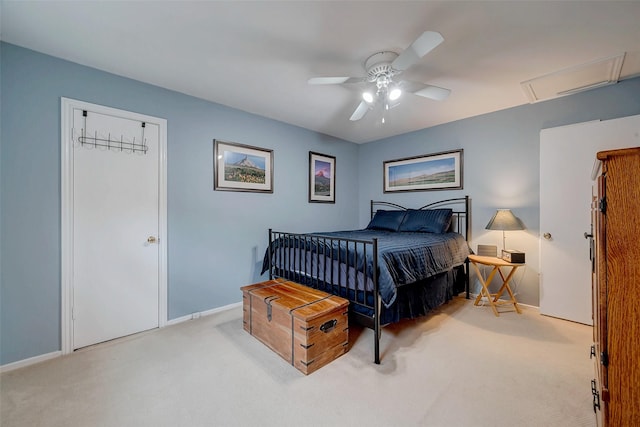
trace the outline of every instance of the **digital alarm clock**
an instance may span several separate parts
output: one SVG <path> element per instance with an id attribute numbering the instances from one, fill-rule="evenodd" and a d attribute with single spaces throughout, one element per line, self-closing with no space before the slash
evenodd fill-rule
<path id="1" fill-rule="evenodd" d="M 525 263 L 525 254 L 526 253 L 515 250 L 502 250 L 502 259 L 505 261 L 512 263 Z"/>

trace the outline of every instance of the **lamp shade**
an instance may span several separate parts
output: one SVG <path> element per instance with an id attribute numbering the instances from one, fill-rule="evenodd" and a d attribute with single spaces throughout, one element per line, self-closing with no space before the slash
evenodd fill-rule
<path id="1" fill-rule="evenodd" d="M 489 230 L 500 230 L 504 231 L 515 230 L 524 230 L 525 228 L 523 223 L 512 213 L 510 209 L 498 209 L 485 228 Z"/>

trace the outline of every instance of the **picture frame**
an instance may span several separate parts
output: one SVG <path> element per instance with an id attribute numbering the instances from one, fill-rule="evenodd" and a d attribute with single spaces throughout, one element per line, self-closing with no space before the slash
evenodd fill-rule
<path id="1" fill-rule="evenodd" d="M 463 188 L 463 149 L 449 151 L 405 158 L 383 162 L 383 173 L 384 177 L 383 188 L 383 193 L 409 191 L 454 190 Z"/>
<path id="2" fill-rule="evenodd" d="M 273 169 L 274 159 L 273 150 L 214 139 L 214 190 L 221 191 L 231 191 L 250 192 L 273 193 Z"/>
<path id="3" fill-rule="evenodd" d="M 335 203 L 336 157 L 310 151 L 309 154 L 309 187 L 308 191 L 310 203 Z"/>

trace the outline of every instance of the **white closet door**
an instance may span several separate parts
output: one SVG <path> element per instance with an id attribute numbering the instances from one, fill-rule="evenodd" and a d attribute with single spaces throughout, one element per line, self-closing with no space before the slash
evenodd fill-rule
<path id="1" fill-rule="evenodd" d="M 159 327 L 159 247 L 157 241 L 159 234 L 159 126 L 151 124 L 142 125 L 140 121 L 88 111 L 86 121 L 82 110 L 74 109 L 73 184 L 73 349 L 79 348 L 146 330 Z M 134 152 L 129 148 L 135 136 L 135 144 L 145 144 L 148 148 L 146 152 Z M 118 141 L 126 142 L 122 147 L 106 140 Z M 87 133 L 83 140 L 83 128 Z M 102 143 L 112 147 L 98 146 Z M 91 146 L 97 140 L 97 146 Z"/>
<path id="2" fill-rule="evenodd" d="M 597 121 L 541 130 L 540 152 L 540 313 L 547 315 L 590 325 L 592 324 L 591 265 L 589 258 L 589 242 L 584 236 L 584 232 L 590 232 L 591 219 L 590 214 L 592 187 L 591 174 L 597 152 L 608 149 L 640 146 L 640 115 L 606 121 Z"/>

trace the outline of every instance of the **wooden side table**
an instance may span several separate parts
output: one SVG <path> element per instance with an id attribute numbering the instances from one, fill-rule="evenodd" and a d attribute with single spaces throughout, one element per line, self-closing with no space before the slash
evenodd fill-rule
<path id="1" fill-rule="evenodd" d="M 474 265 L 479 281 L 481 282 L 482 288 L 475 300 L 474 305 L 478 305 L 483 296 L 486 297 L 495 315 L 499 317 L 498 306 L 508 304 L 512 304 L 518 314 L 522 314 L 517 301 L 509 285 L 509 283 L 518 267 L 524 266 L 524 263 L 512 263 L 505 261 L 500 258 L 474 255 L 469 255 L 469 261 Z M 503 284 L 497 293 L 491 294 L 488 288 L 488 283 L 489 285 L 497 272 L 503 280 Z M 485 280 L 479 268 L 479 264 L 493 267 L 485 282 Z M 511 299 L 509 300 L 498 300 L 506 290 Z M 511 268 L 506 277 L 501 269 L 509 267 Z"/>

